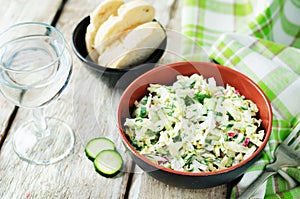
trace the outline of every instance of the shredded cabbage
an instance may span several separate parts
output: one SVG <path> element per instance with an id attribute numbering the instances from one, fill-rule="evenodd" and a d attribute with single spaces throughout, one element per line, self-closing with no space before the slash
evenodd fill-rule
<path id="1" fill-rule="evenodd" d="M 204 172 L 220 170 L 235 165 L 253 154 L 262 143 L 265 133 L 261 126 L 261 119 L 258 118 L 257 114 L 259 110 L 253 101 L 247 99 L 242 95 L 233 87 L 229 85 L 224 86 L 217 86 L 214 78 L 205 79 L 200 75 L 195 74 L 190 77 L 179 75 L 176 82 L 170 86 L 155 84 L 150 84 L 148 88 L 149 94 L 134 103 L 135 108 L 132 114 L 132 118 L 127 118 L 124 125 L 126 129 L 126 133 L 135 148 L 152 161 L 162 166 L 179 171 L 196 172 Z"/>

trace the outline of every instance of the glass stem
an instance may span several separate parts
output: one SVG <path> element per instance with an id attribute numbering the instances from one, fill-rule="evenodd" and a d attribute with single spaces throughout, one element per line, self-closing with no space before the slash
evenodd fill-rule
<path id="1" fill-rule="evenodd" d="M 41 139 L 42 138 L 49 136 L 50 133 L 47 127 L 47 124 L 44 112 L 44 108 L 38 108 L 33 110 L 33 116 L 35 125 L 37 130 L 36 134 L 37 138 Z"/>

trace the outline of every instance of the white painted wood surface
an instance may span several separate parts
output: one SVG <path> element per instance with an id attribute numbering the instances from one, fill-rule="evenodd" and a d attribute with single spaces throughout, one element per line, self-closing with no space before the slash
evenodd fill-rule
<path id="1" fill-rule="evenodd" d="M 166 199 L 181 198 L 195 198 L 218 199 L 225 198 L 226 190 L 225 185 L 209 189 L 197 190 L 182 189 L 166 185 L 152 178 L 136 166 L 133 172 L 130 172 L 133 162 L 125 150 L 118 135 L 116 124 L 116 109 L 121 91 L 110 87 L 101 81 L 101 77 L 86 69 L 73 53 L 74 70 L 71 82 L 61 99 L 49 106 L 46 110 L 46 115 L 58 117 L 71 125 L 75 133 L 76 141 L 74 152 L 66 159 L 58 163 L 48 166 L 38 166 L 29 164 L 20 160 L 13 152 L 11 138 L 14 129 L 30 118 L 29 110 L 19 109 L 0 152 L 0 199 L 26 198 L 49 199 L 57 198 L 61 199 L 68 198 L 75 199 L 114 198 L 162 198 Z M 125 165 L 122 173 L 116 177 L 111 179 L 100 176 L 94 170 L 92 162 L 85 157 L 84 148 L 89 139 L 101 136 L 110 137 L 116 144 L 117 148 L 123 157 Z M 0 0 L 0 10 L 8 19 L 0 18 L 0 26 L 28 20 L 51 23 L 56 12 L 62 2 L 58 0 L 46 0 L 42 2 L 38 0 L 29 0 L 25 1 L 17 0 L 10 1 Z M 64 34 L 70 46 L 72 32 L 78 22 L 86 16 L 99 4 L 100 0 L 68 0 L 56 25 Z M 180 1 L 169 0 L 161 4 L 166 6 L 164 10 L 168 10 L 170 18 L 165 21 L 166 27 L 172 30 L 180 31 Z M 5 124 L 14 107 L 7 102 L 0 96 L 0 106 L 1 110 L 0 121 Z M 178 60 L 165 56 L 161 62 L 166 63 Z M 155 5 L 163 1 L 156 0 Z M 167 16 L 164 12 L 162 16 Z"/>

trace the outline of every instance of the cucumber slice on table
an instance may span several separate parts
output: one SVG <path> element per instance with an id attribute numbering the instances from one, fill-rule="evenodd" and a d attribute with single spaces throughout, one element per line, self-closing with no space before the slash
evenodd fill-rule
<path id="1" fill-rule="evenodd" d="M 123 161 L 121 156 L 117 151 L 108 149 L 110 150 L 104 150 L 99 153 L 98 154 L 95 159 L 94 162 L 94 166 L 97 172 L 104 176 L 108 177 L 112 177 L 118 174 L 120 171 L 123 165 Z"/>
<path id="2" fill-rule="evenodd" d="M 98 154 L 100 152 L 104 150 L 111 149 L 109 150 L 113 150 L 115 149 L 115 145 L 114 144 L 110 139 L 101 137 L 99 138 L 95 138 L 89 141 L 86 146 L 85 150 L 86 154 L 89 159 L 94 160 Z"/>

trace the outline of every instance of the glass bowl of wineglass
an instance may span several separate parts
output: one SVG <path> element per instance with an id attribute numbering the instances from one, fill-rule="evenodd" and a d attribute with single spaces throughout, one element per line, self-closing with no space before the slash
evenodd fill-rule
<path id="1" fill-rule="evenodd" d="M 70 80 L 72 71 L 72 59 L 63 35 L 58 29 L 48 24 L 37 22 L 24 22 L 9 27 L 0 33 L 0 91 L 7 100 L 19 107 L 32 109 L 33 113 L 33 120 L 23 124 L 14 132 L 12 140 L 14 150 L 21 159 L 33 164 L 40 164 L 45 165 L 57 162 L 68 156 L 73 151 L 75 139 L 73 131 L 66 123 L 58 119 L 51 117 L 45 117 L 43 108 L 51 102 L 60 97 Z"/>

